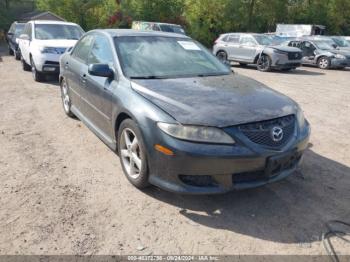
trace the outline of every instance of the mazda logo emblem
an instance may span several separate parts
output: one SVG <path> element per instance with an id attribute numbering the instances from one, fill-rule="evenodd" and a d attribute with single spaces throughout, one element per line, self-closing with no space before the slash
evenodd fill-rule
<path id="1" fill-rule="evenodd" d="M 283 138 L 283 129 L 280 127 L 276 126 L 271 129 L 271 137 L 274 142 L 278 142 L 282 140 Z"/>

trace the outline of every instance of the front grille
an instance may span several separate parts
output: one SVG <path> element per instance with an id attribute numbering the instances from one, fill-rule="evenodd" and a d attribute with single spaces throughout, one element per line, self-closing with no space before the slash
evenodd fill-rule
<path id="1" fill-rule="evenodd" d="M 43 64 L 48 65 L 59 65 L 59 62 L 53 61 L 45 61 L 45 63 Z"/>
<path id="2" fill-rule="evenodd" d="M 300 52 L 288 52 L 288 59 L 291 60 L 300 60 L 302 57 L 302 53 Z"/>
<path id="3" fill-rule="evenodd" d="M 179 175 L 180 180 L 184 183 L 191 186 L 202 187 L 213 187 L 217 186 L 217 184 L 210 175 Z"/>
<path id="4" fill-rule="evenodd" d="M 295 128 L 295 115 L 289 115 L 287 116 L 271 120 L 264 121 L 247 124 L 241 125 L 240 124 L 239 129 L 251 142 L 261 145 L 271 147 L 279 147 L 285 144 L 290 140 L 293 135 Z M 280 127 L 282 129 L 283 133 L 281 140 L 277 141 L 274 140 L 272 134 L 272 129 L 276 127 Z"/>

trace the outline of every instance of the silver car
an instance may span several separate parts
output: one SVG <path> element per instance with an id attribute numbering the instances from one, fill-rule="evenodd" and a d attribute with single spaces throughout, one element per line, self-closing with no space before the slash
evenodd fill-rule
<path id="1" fill-rule="evenodd" d="M 250 64 L 256 64 L 259 71 L 269 71 L 273 69 L 290 70 L 300 66 L 302 55 L 301 50 L 297 48 L 279 45 L 274 45 L 274 39 L 270 36 L 259 34 L 237 33 L 228 33 L 220 36 L 215 42 L 213 49 L 213 53 L 222 61 L 230 61 L 238 62 L 243 66 Z"/>
<path id="2" fill-rule="evenodd" d="M 316 37 L 314 38 L 305 38 L 297 40 L 290 41 L 285 44 L 291 47 L 299 47 L 302 51 L 302 63 L 309 65 L 317 65 L 321 69 L 337 68 L 341 69 L 350 66 L 350 51 L 337 49 L 332 40 L 323 38 Z"/>

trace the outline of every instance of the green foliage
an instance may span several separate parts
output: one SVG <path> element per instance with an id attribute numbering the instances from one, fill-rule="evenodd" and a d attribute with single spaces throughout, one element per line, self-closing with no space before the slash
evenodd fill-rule
<path id="1" fill-rule="evenodd" d="M 210 47 L 213 42 L 222 32 L 271 32 L 275 31 L 277 23 L 290 23 L 321 24 L 326 26 L 329 34 L 350 35 L 350 0 L 25 0 L 29 1 L 35 1 L 38 10 L 51 11 L 68 20 L 78 23 L 86 30 L 110 27 L 130 27 L 132 20 L 154 21 L 176 23 L 184 26 L 188 34 Z M 5 5 L 11 3 L 21 2 L 21 0 L 0 0 L 0 23 L 7 23 L 11 18 L 11 13 Z"/>

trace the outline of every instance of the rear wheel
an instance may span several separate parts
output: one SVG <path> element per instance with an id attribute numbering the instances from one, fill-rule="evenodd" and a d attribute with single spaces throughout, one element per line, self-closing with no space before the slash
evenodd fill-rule
<path id="1" fill-rule="evenodd" d="M 17 50 L 14 54 L 16 60 L 20 60 L 21 59 L 21 55 L 20 50 Z"/>
<path id="2" fill-rule="evenodd" d="M 219 51 L 216 55 L 218 59 L 224 63 L 228 63 L 228 57 L 226 52 L 224 51 Z"/>
<path id="3" fill-rule="evenodd" d="M 265 54 L 261 55 L 257 61 L 257 68 L 259 71 L 266 72 L 271 71 L 271 62 L 272 64 L 270 57 L 267 55 L 263 55 Z"/>
<path id="4" fill-rule="evenodd" d="M 130 119 L 125 119 L 121 124 L 118 134 L 118 151 L 123 171 L 129 181 L 136 187 L 140 189 L 144 188 L 149 186 L 148 177 L 148 167 L 147 160 L 146 151 L 139 127 L 134 121 Z"/>
<path id="5" fill-rule="evenodd" d="M 33 79 L 37 82 L 43 82 L 45 79 L 45 75 L 42 73 L 37 71 L 36 67 L 32 58 L 31 56 L 31 69 L 33 77 Z"/>
<path id="6" fill-rule="evenodd" d="M 330 59 L 327 57 L 322 57 L 318 59 L 318 63 L 317 64 L 320 69 L 329 69 L 331 64 Z"/>
<path id="7" fill-rule="evenodd" d="M 22 68 L 24 71 L 31 71 L 31 66 L 26 63 L 23 57 L 24 56 L 21 56 L 21 60 Z"/>
<path id="8" fill-rule="evenodd" d="M 69 94 L 69 88 L 67 83 L 65 79 L 63 79 L 60 84 L 61 92 L 61 96 L 64 110 L 67 116 L 73 118 L 76 116 L 72 113 L 71 108 L 71 100 Z"/>
<path id="9" fill-rule="evenodd" d="M 15 54 L 14 53 L 13 51 L 9 46 L 8 49 L 9 56 L 10 54 L 11 56 Z"/>

